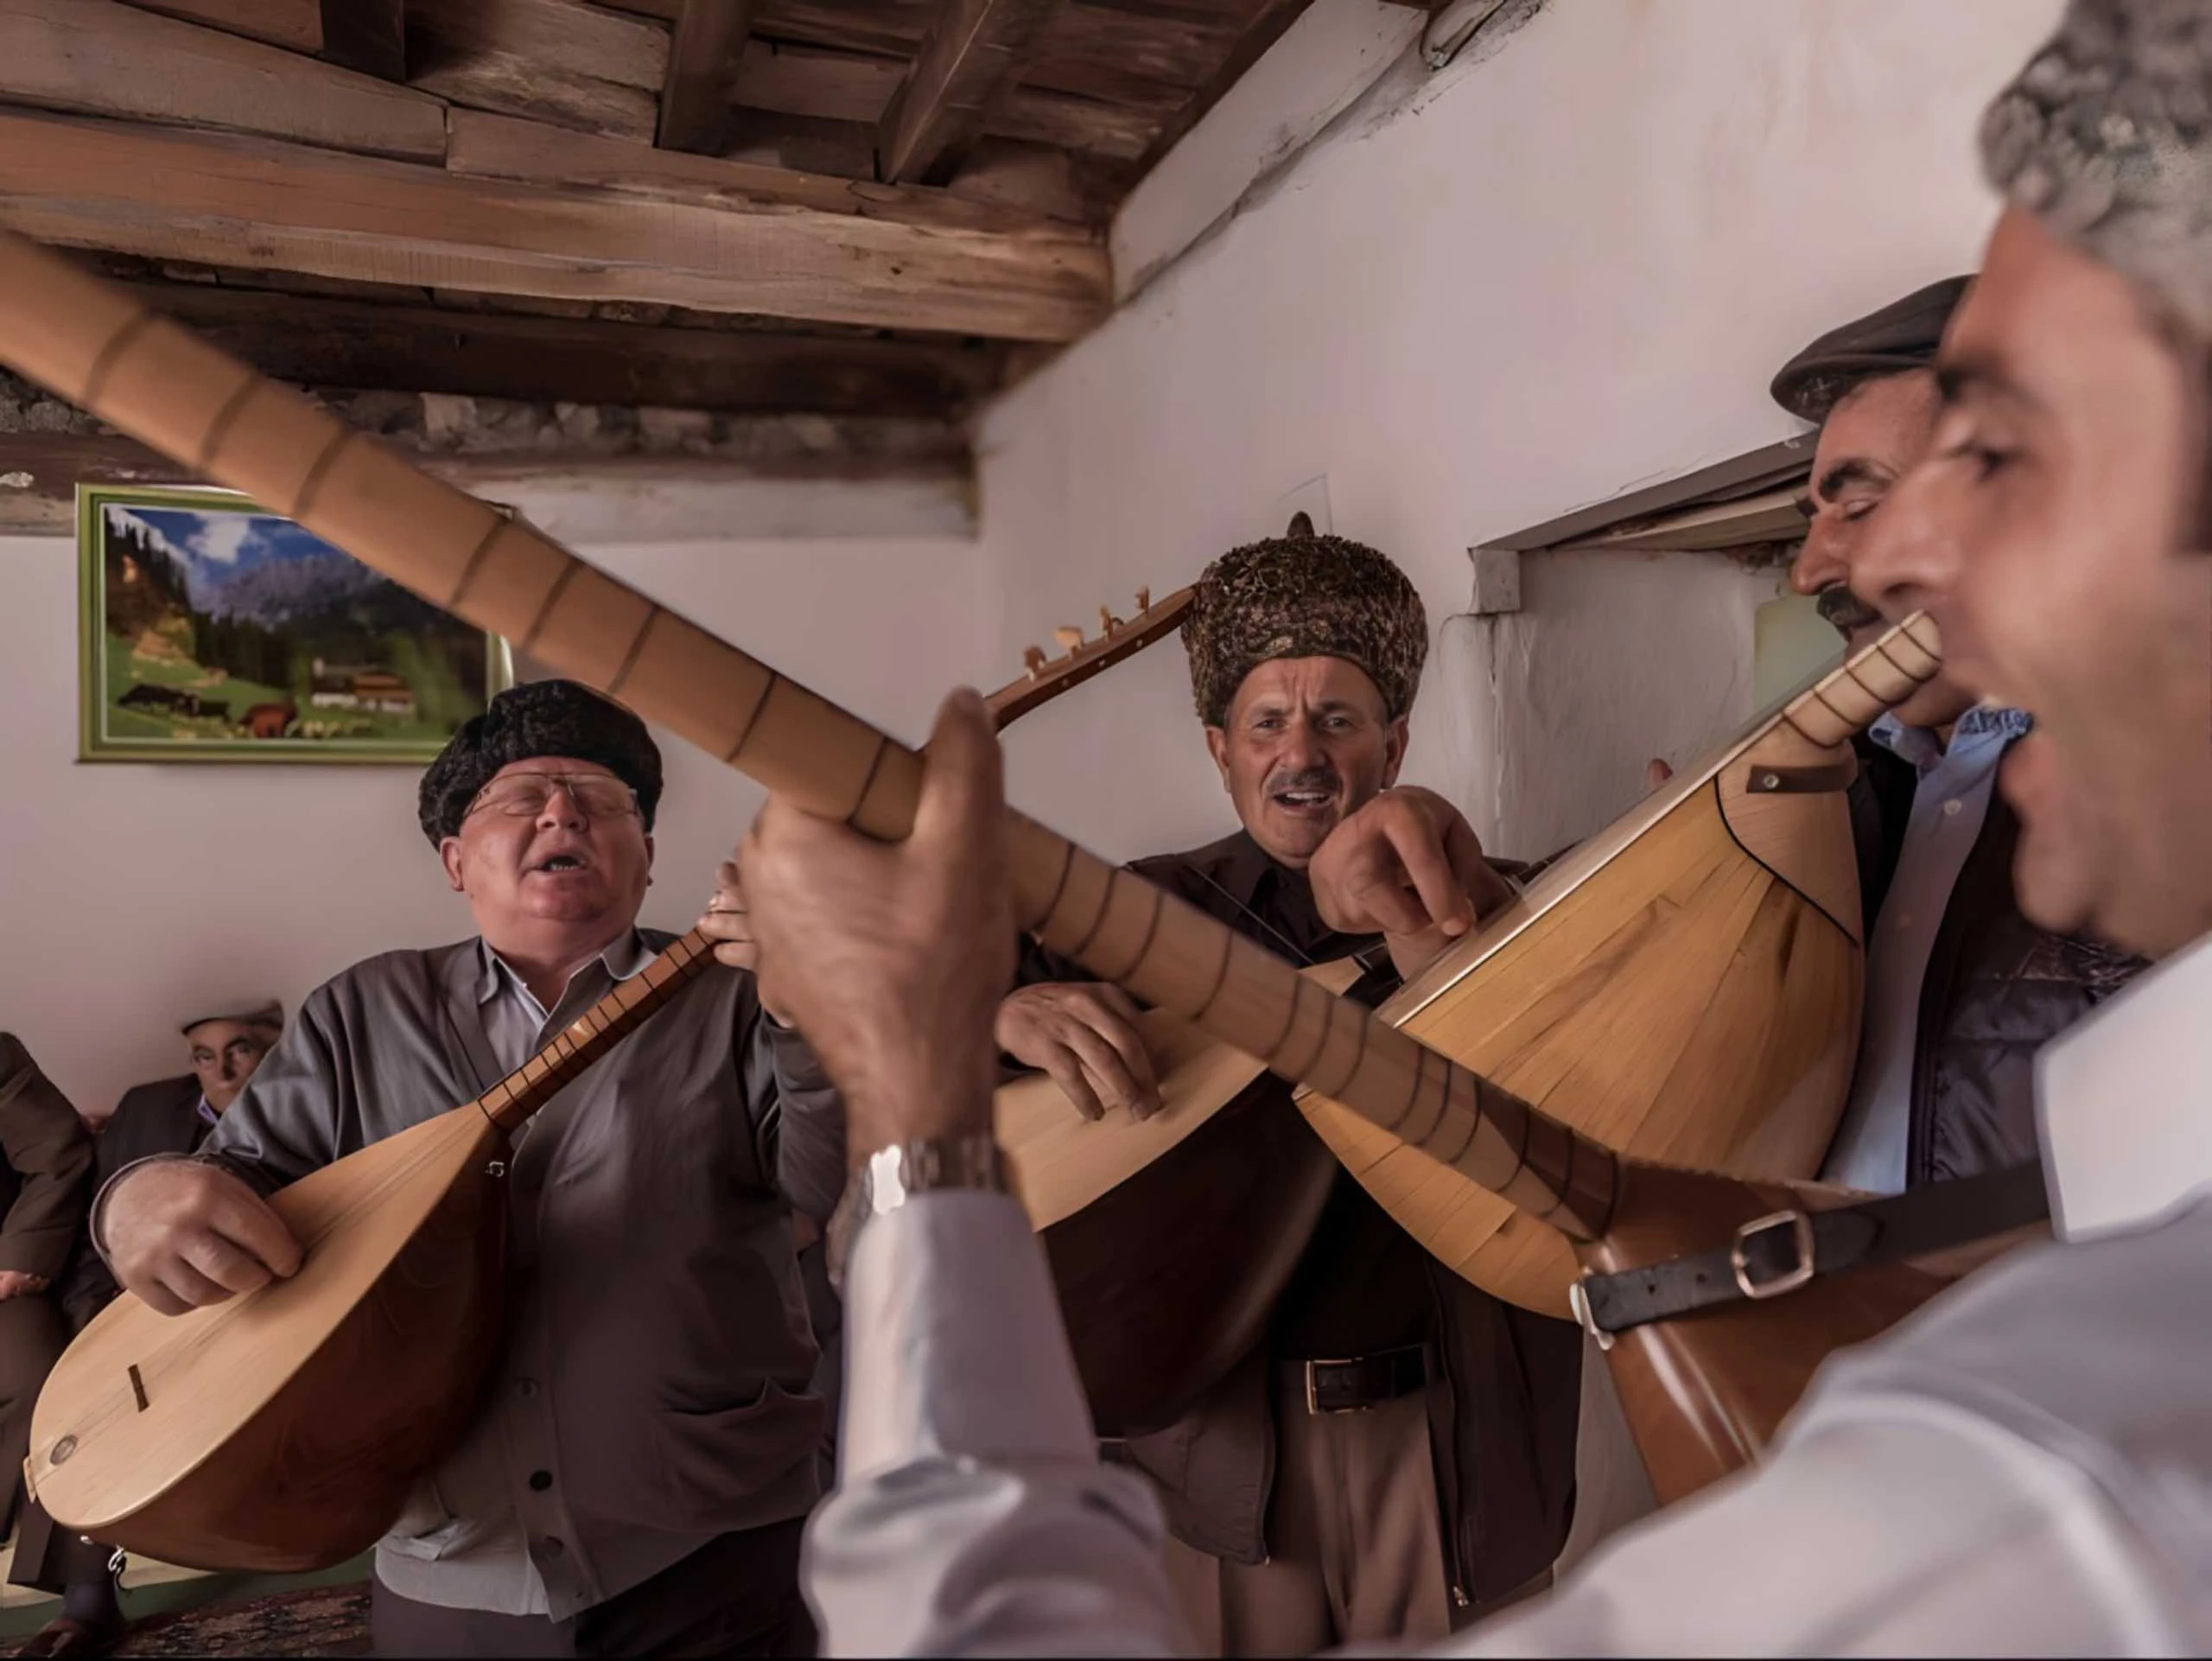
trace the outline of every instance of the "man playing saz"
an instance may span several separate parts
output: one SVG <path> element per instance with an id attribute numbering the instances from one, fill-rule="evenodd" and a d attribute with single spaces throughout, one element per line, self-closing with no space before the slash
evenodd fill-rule
<path id="1" fill-rule="evenodd" d="M 801 1526 L 818 1492 L 816 1456 L 824 1410 L 807 1391 L 817 1360 L 794 1256 L 791 1209 L 826 1217 L 842 1182 L 842 1105 L 805 1045 L 761 1002 L 750 974 L 717 967 L 686 986 L 630 1041 L 581 1076 L 527 1124 L 509 1161 L 511 1303 L 506 1341 L 476 1419 L 378 1548 L 372 1631 L 378 1654 L 509 1655 L 809 1652 L 814 1637 L 796 1588 Z M 661 758 L 642 721 L 580 685 L 555 680 L 512 688 L 461 730 L 421 780 L 418 818 L 453 888 L 467 896 L 480 936 L 449 946 L 387 953 L 347 970 L 308 996 L 295 1024 L 194 1155 L 145 1161 L 119 1171 L 96 1203 L 93 1235 L 123 1285 L 162 1310 L 208 1303 L 293 1272 L 300 1250 L 263 1196 L 332 1161 L 484 1092 L 667 944 L 635 923 L 649 881 Z"/>
<path id="2" fill-rule="evenodd" d="M 2001 783 L 2023 824 L 2016 874 L 2024 909 L 2044 928 L 2095 933 L 2161 961 L 2042 1059 L 2041 1130 L 2056 1237 L 1986 1266 L 1890 1333 L 1827 1366 L 1760 1467 L 1616 1539 L 1548 1600 L 1451 1640 L 1458 1653 L 2200 1653 L 2212 1647 L 2212 221 L 2202 210 L 2212 149 L 2212 0 L 2073 0 L 2058 35 L 1996 103 L 1983 126 L 1984 165 L 2008 203 L 1941 358 L 1944 404 L 1930 456 L 1893 491 L 1857 580 L 1887 608 L 1929 608 L 1959 683 L 2033 716 Z M 936 1168 L 947 1181 L 867 1183 L 847 1283 L 851 1336 L 842 1485 L 812 1524 L 809 1589 L 836 1653 L 1167 1653 L 1189 1642 L 1161 1561 L 1159 1510 L 1146 1486 L 1097 1462 L 1039 1251 L 987 1155 L 996 1003 L 1012 963 L 1009 901 L 1001 878 L 998 759 L 978 703 L 963 696 L 941 715 L 913 839 L 881 847 L 771 800 L 746 851 L 766 986 L 804 1023 L 851 1103 L 851 1148 L 868 1173 Z"/>

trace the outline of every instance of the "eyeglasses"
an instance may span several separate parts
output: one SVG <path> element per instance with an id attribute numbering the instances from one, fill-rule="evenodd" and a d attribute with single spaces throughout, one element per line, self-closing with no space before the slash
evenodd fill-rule
<path id="1" fill-rule="evenodd" d="M 618 779 L 601 774 L 528 773 L 488 783 L 479 793 L 463 816 L 464 819 L 484 809 L 512 818 L 534 818 L 543 813 L 557 791 L 564 791 L 578 810 L 589 818 L 613 818 L 639 812 L 636 791 Z"/>

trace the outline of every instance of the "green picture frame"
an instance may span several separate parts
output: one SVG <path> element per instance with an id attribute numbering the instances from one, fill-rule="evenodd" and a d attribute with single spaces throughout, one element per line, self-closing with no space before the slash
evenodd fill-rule
<path id="1" fill-rule="evenodd" d="M 509 644 L 430 606 L 285 518 L 236 493 L 213 487 L 80 484 L 76 496 L 80 619 L 79 761 L 421 765 L 435 755 L 459 726 L 514 680 Z"/>

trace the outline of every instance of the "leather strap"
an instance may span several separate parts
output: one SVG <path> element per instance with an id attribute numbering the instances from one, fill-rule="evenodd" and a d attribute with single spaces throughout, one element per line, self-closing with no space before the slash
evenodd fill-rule
<path id="1" fill-rule="evenodd" d="M 1281 1368 L 1287 1380 L 1303 1390 L 1307 1411 L 1316 1416 L 1363 1410 L 1402 1397 L 1425 1387 L 1433 1375 L 1430 1346 L 1423 1343 L 1348 1359 L 1287 1362 Z"/>
<path id="2" fill-rule="evenodd" d="M 1987 1174 L 1924 1187 L 1899 1195 L 1831 1210 L 1779 1212 L 1745 1224 L 1726 1247 L 1610 1275 L 1587 1274 L 1571 1290 L 1576 1315 L 1604 1347 L 1620 1332 L 1711 1308 L 1786 1295 L 1815 1278 L 1928 1255 L 2024 1228 L 2049 1219 L 2049 1201 L 2041 1164 L 2031 1162 Z"/>

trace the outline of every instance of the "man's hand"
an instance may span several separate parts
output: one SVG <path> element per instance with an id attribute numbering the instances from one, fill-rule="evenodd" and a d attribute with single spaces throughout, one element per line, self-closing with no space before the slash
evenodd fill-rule
<path id="1" fill-rule="evenodd" d="M 1339 823 L 1315 853 L 1308 870 L 1320 917 L 1334 930 L 1350 934 L 1383 933 L 1400 973 L 1409 979 L 1482 918 L 1512 901 L 1512 888 L 1484 859 L 1478 839 L 1459 811 L 1433 791 L 1410 786 L 1385 791 Z"/>
<path id="2" fill-rule="evenodd" d="M 1016 932 L 1007 876 L 1001 754 L 981 697 L 965 690 L 946 699 L 929 745 L 913 831 L 903 843 L 881 844 L 772 795 L 741 850 L 764 996 L 789 1012 L 839 1087 L 847 1105 L 851 1163 L 896 1142 L 989 1132 L 996 1066 L 994 1021 L 1013 972 Z"/>
<path id="3" fill-rule="evenodd" d="M 695 927 L 714 944 L 714 954 L 718 963 L 758 973 L 759 951 L 735 857 L 719 865 L 716 880 L 707 909 Z M 780 1024 L 788 1028 L 794 1024 L 772 1001 L 765 985 L 756 987 L 763 1009 Z"/>
<path id="4" fill-rule="evenodd" d="M 1136 1119 L 1147 1118 L 1161 1107 L 1157 1076 L 1135 1022 L 1140 1011 L 1127 993 L 1109 983 L 1042 983 L 1016 990 L 1000 1004 L 995 1027 L 997 1046 L 1020 1063 L 1048 1072 L 1086 1119 L 1098 1119 L 1107 1107 L 1127 1108 Z"/>
<path id="5" fill-rule="evenodd" d="M 107 1256 L 118 1283 L 162 1314 L 175 1315 L 293 1275 L 301 1264 L 301 1247 L 276 1213 L 241 1180 L 213 1166 L 193 1161 L 166 1160 L 149 1163 L 120 1180 L 106 1199 L 101 1217 Z"/>
<path id="6" fill-rule="evenodd" d="M 0 1270 L 0 1301 L 23 1296 L 35 1295 L 45 1291 L 50 1282 L 44 1277 L 24 1271 Z"/>

